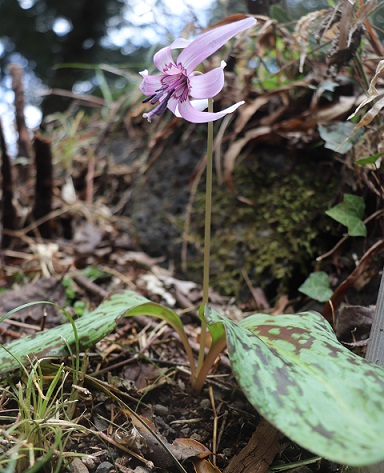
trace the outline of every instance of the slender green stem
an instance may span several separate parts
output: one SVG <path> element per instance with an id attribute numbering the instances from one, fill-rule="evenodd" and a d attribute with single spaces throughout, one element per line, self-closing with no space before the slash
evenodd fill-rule
<path id="1" fill-rule="evenodd" d="M 209 282 L 210 260 L 211 219 L 212 201 L 212 185 L 213 163 L 213 122 L 208 122 L 207 149 L 206 180 L 205 214 L 205 225 L 204 248 L 203 286 L 203 297 L 202 301 L 203 305 L 208 303 L 209 293 Z M 205 321 L 203 318 L 201 326 L 200 345 L 197 369 L 197 376 L 199 373 L 204 361 L 204 352 L 207 326 Z M 213 113 L 213 100 L 208 98 L 208 111 Z"/>

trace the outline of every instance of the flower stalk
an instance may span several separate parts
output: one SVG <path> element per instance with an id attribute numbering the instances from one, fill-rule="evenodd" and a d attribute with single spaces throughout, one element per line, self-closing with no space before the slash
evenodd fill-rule
<path id="1" fill-rule="evenodd" d="M 160 117 L 168 108 L 176 117 L 181 117 L 192 123 L 208 123 L 207 146 L 205 219 L 204 241 L 203 288 L 202 306 L 200 310 L 201 326 L 200 345 L 196 368 L 194 360 L 190 357 L 193 387 L 197 393 L 202 389 L 205 379 L 217 356 L 225 347 L 225 335 L 214 338 L 206 358 L 205 351 L 207 325 L 204 314 L 209 298 L 210 261 L 213 161 L 213 122 L 235 111 L 245 101 L 240 101 L 225 109 L 218 112 L 213 112 L 213 98 L 223 89 L 225 61 L 221 61 L 221 65 L 205 73 L 194 69 L 208 57 L 219 49 L 229 40 L 237 34 L 255 25 L 256 21 L 253 17 L 245 17 L 241 20 L 230 22 L 207 31 L 192 41 L 181 38 L 176 39 L 171 45 L 163 48 L 154 55 L 154 63 L 160 74 L 150 75 L 146 69 L 140 73 L 143 79 L 139 89 L 147 96 L 142 102 L 152 105 L 152 109 L 142 115 L 150 122 L 156 117 Z M 177 58 L 172 54 L 174 49 L 182 49 Z M 186 339 L 186 351 L 190 355 L 191 351 Z M 182 339 L 186 334 L 182 331 Z"/>
<path id="2" fill-rule="evenodd" d="M 205 202 L 205 222 L 204 245 L 203 276 L 203 291 L 202 304 L 204 305 L 209 303 L 209 289 L 210 267 L 211 224 L 212 204 L 212 192 L 213 170 L 213 121 L 208 122 L 207 145 L 206 181 Z M 204 360 L 204 351 L 205 347 L 207 326 L 204 318 L 202 318 L 199 352 L 197 370 L 197 375 L 201 370 Z M 213 113 L 213 101 L 211 97 L 208 101 L 208 112 Z"/>

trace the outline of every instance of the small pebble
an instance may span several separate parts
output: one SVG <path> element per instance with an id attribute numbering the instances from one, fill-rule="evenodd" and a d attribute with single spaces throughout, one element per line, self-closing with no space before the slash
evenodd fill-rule
<path id="1" fill-rule="evenodd" d="M 156 404 L 154 407 L 155 413 L 160 416 L 163 416 L 167 414 L 168 412 L 168 407 L 160 404 Z"/>
<path id="2" fill-rule="evenodd" d="M 71 463 L 71 473 L 89 473 L 89 471 L 88 469 L 81 460 L 80 458 L 74 458 L 72 462 Z"/>
<path id="3" fill-rule="evenodd" d="M 211 408 L 211 403 L 209 399 L 202 399 L 200 403 L 200 407 L 204 409 L 208 409 Z"/>
<path id="4" fill-rule="evenodd" d="M 96 468 L 96 464 L 97 464 L 94 458 L 90 456 L 86 456 L 82 458 L 82 461 L 87 468 L 92 471 L 93 470 Z"/>
<path id="5" fill-rule="evenodd" d="M 109 462 L 105 461 L 101 463 L 98 466 L 95 473 L 110 473 L 115 471 L 114 465 Z"/>
<path id="6" fill-rule="evenodd" d="M 195 433 L 193 434 L 192 434 L 190 438 L 195 440 L 199 442 L 202 442 L 202 438 L 199 434 Z"/>

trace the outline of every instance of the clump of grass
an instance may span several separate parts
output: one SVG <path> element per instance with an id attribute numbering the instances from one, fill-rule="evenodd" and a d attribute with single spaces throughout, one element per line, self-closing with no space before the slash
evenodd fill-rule
<path id="1" fill-rule="evenodd" d="M 79 354 L 79 340 L 71 316 L 63 309 L 73 326 L 75 337 L 74 352 L 67 343 L 67 348 L 71 356 L 72 364 L 71 369 L 63 363 L 59 365 L 50 363 L 46 360 L 42 359 L 31 362 L 29 366 L 24 366 L 20 361 L 21 375 L 16 379 L 10 375 L 0 388 L 0 471 L 7 473 L 31 473 L 39 471 L 44 467 L 46 471 L 59 472 L 68 455 L 64 455 L 65 447 L 71 433 L 82 428 L 75 417 L 78 394 L 78 386 L 82 384 L 86 363 L 81 364 Z"/>
<path id="2" fill-rule="evenodd" d="M 47 471 L 59 472 L 64 462 L 64 456 L 65 446 L 71 432 L 79 427 L 74 417 L 78 392 L 75 387 L 75 379 L 79 380 L 79 372 L 72 371 L 72 387 L 68 389 L 70 373 L 66 370 L 63 363 L 52 370 L 52 366 L 41 361 L 37 361 L 28 368 L 24 368 L 22 377 L 16 382 L 9 377 L 6 387 L 1 388 L 3 409 L 0 418 L 1 427 L 0 432 L 1 447 L 0 456 L 0 470 L 6 472 L 26 472 L 31 473 L 37 471 L 45 465 L 51 465 Z"/>

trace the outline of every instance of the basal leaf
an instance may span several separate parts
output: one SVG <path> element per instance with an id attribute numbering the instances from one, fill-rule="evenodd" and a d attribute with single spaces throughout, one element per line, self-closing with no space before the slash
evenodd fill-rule
<path id="1" fill-rule="evenodd" d="M 194 370 L 194 358 L 180 318 L 175 312 L 161 305 L 154 303 L 132 291 L 126 291 L 122 293 L 113 294 L 95 310 L 75 321 L 75 326 L 81 349 L 85 349 L 96 344 L 100 340 L 113 331 L 116 325 L 116 320 L 120 317 L 127 316 L 144 315 L 158 317 L 168 322 L 179 334 L 191 363 L 191 369 Z M 19 368 L 19 362 L 28 363 L 30 358 L 59 357 L 67 355 L 67 346 L 74 347 L 76 343 L 75 333 L 71 324 L 67 323 L 32 336 L 23 337 L 4 346 L 0 346 L 0 375 Z"/>
<path id="2" fill-rule="evenodd" d="M 321 315 L 313 312 L 291 315 L 274 316 L 259 314 L 248 317 L 239 324 L 235 323 L 208 307 L 204 316 L 209 324 L 223 324 L 226 330 L 228 350 L 233 370 L 242 389 L 255 408 L 271 423 L 294 441 L 316 454 L 342 464 L 363 466 L 384 460 L 384 369 L 355 355 L 338 342 L 331 328 Z"/>
<path id="3" fill-rule="evenodd" d="M 328 210 L 326 214 L 338 222 L 344 225 L 348 228 L 348 234 L 351 236 L 366 236 L 367 232 L 366 227 L 362 219 L 364 215 L 365 205 L 363 198 L 349 194 L 345 194 L 343 202 Z"/>
<path id="4" fill-rule="evenodd" d="M 304 283 L 299 287 L 299 291 L 315 300 L 322 302 L 328 301 L 331 297 L 333 293 L 330 287 L 330 284 L 328 276 L 324 271 L 320 271 L 311 273 Z"/>

